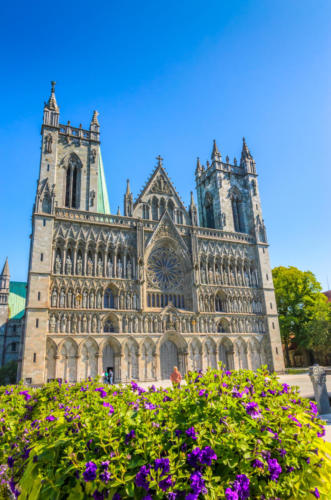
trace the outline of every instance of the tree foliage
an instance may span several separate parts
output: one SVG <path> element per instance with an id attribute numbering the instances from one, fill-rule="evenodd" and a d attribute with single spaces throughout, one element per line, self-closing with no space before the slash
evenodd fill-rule
<path id="1" fill-rule="evenodd" d="M 289 365 L 289 355 L 288 350 L 291 339 L 293 339 L 297 345 L 310 349 L 322 349 L 330 345 L 330 329 L 331 309 L 326 297 L 321 292 L 322 288 L 315 276 L 311 271 L 302 271 L 293 266 L 285 267 L 281 266 L 273 269 L 273 278 L 278 309 L 281 334 L 282 340 L 285 346 L 287 362 Z"/>

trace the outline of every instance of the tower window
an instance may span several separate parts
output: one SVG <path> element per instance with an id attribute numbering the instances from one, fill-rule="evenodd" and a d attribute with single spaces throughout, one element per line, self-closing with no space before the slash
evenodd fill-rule
<path id="1" fill-rule="evenodd" d="M 40 291 L 39 293 L 38 291 L 38 301 L 40 301 L 41 295 Z"/>
<path id="2" fill-rule="evenodd" d="M 214 214 L 213 203 L 213 198 L 212 196 L 208 191 L 205 198 L 205 204 L 206 222 L 206 226 L 209 228 L 215 228 Z"/>
<path id="3" fill-rule="evenodd" d="M 47 171 L 51 170 L 50 169 L 50 165 L 48 163 L 47 165 Z"/>
<path id="4" fill-rule="evenodd" d="M 46 219 L 43 219 L 43 225 L 45 228 L 46 224 Z"/>
<path id="5" fill-rule="evenodd" d="M 235 196 L 232 200 L 232 209 L 233 215 L 234 227 L 235 231 L 240 232 L 244 232 L 244 228 L 243 221 L 242 212 L 241 201 L 236 197 Z"/>
<path id="6" fill-rule="evenodd" d="M 36 359 L 37 357 L 36 353 L 33 353 L 33 363 L 36 363 Z"/>
<path id="7" fill-rule="evenodd" d="M 272 303 L 270 303 L 270 307 L 272 310 L 273 306 Z"/>
<path id="8" fill-rule="evenodd" d="M 39 326 L 39 319 L 37 318 L 35 324 L 37 329 Z"/>
<path id="9" fill-rule="evenodd" d="M 40 261 L 43 261 L 43 253 L 41 253 L 40 256 Z"/>
<path id="10" fill-rule="evenodd" d="M 269 277 L 267 273 L 266 276 L 266 280 L 269 280 Z"/>
<path id="11" fill-rule="evenodd" d="M 272 324 L 272 328 L 275 329 L 275 325 L 273 321 Z"/>
<path id="12" fill-rule="evenodd" d="M 69 208 L 79 208 L 80 178 L 80 160 L 74 154 L 70 159 L 68 165 L 66 173 L 66 181 L 65 202 L 65 206 Z"/>

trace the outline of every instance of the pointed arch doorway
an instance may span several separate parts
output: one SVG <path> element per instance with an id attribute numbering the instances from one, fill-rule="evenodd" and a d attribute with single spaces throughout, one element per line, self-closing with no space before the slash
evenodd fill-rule
<path id="1" fill-rule="evenodd" d="M 178 366 L 179 364 L 178 350 L 176 344 L 170 340 L 166 340 L 161 346 L 160 352 L 161 368 L 161 379 L 169 379 L 172 372 L 174 366 Z"/>

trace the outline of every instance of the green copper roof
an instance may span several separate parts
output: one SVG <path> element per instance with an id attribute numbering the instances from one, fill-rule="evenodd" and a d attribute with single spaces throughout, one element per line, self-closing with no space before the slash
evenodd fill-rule
<path id="1" fill-rule="evenodd" d="M 104 214 L 110 214 L 110 209 L 107 188 L 105 178 L 101 152 L 99 147 L 99 160 L 98 181 L 98 185 L 97 208 L 97 212 Z"/>
<path id="2" fill-rule="evenodd" d="M 10 281 L 9 292 L 9 299 L 8 303 L 9 307 L 9 319 L 19 319 L 23 317 L 25 309 L 26 297 L 26 282 L 20 282 Z"/>

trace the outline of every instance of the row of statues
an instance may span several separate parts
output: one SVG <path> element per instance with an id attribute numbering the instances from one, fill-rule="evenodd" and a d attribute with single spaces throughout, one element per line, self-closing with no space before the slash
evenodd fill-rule
<path id="1" fill-rule="evenodd" d="M 119 257 L 115 267 L 111 259 L 108 259 L 106 269 L 106 273 L 107 277 L 134 279 L 133 266 L 130 260 L 127 261 L 125 269 L 124 267 L 120 258 Z M 55 259 L 54 270 L 55 274 L 62 274 L 62 258 L 58 252 Z M 65 262 L 65 274 L 70 275 L 74 274 L 73 271 L 73 264 L 71 256 L 67 255 Z M 89 256 L 86 265 L 86 273 L 89 277 L 94 275 L 94 262 L 91 256 Z M 79 254 L 77 258 L 76 267 L 76 275 L 84 275 L 83 268 L 83 260 L 81 255 Z M 104 276 L 104 265 L 102 259 L 98 257 L 96 273 L 100 277 Z"/>

